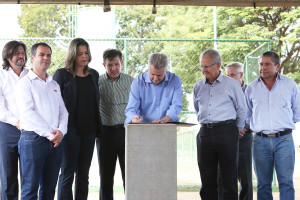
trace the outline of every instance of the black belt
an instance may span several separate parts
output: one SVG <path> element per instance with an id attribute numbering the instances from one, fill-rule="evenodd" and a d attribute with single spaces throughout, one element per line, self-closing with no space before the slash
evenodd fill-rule
<path id="1" fill-rule="evenodd" d="M 272 138 L 283 136 L 288 134 L 292 132 L 292 129 L 286 129 L 286 130 L 271 134 L 265 134 L 261 132 L 257 132 L 256 135 L 259 136 L 265 137 Z"/>
<path id="2" fill-rule="evenodd" d="M 216 122 L 218 123 L 213 123 L 201 124 L 202 127 L 211 128 L 225 126 L 229 124 L 231 124 L 235 122 L 235 120 L 225 120 L 227 121 Z"/>
<path id="3" fill-rule="evenodd" d="M 116 125 L 110 126 L 103 125 L 104 128 L 112 128 L 113 129 L 124 128 L 124 124 L 120 124 Z"/>

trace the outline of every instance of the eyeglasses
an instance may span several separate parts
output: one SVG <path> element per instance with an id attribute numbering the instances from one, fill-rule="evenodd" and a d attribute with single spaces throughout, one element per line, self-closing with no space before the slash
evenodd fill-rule
<path id="1" fill-rule="evenodd" d="M 215 63 L 209 66 L 200 66 L 201 69 L 205 68 L 206 69 L 210 68 L 218 63 Z"/>

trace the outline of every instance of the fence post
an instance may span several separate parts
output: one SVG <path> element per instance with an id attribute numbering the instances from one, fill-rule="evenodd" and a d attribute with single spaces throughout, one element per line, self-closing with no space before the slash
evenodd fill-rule
<path id="1" fill-rule="evenodd" d="M 128 62 L 127 64 L 128 60 L 127 54 L 128 56 L 127 47 L 127 40 L 125 37 L 124 42 L 124 61 L 125 73 L 128 73 Z"/>

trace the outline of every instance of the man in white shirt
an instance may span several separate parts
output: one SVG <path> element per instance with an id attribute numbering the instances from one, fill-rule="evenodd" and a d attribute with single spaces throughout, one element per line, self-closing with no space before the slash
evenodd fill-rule
<path id="1" fill-rule="evenodd" d="M 54 199 L 56 185 L 62 158 L 62 146 L 60 143 L 64 135 L 67 131 L 68 113 L 63 102 L 59 86 L 46 71 L 49 67 L 51 63 L 51 57 L 52 51 L 50 46 L 45 43 L 38 43 L 32 46 L 31 53 L 31 60 L 34 66 L 23 79 L 18 82 L 15 91 L 16 102 L 20 113 L 20 122 L 21 136 L 18 145 L 20 153 L 21 173 L 22 177 L 21 184 L 21 200 L 35 199 L 39 196 L 39 199 Z"/>
<path id="2" fill-rule="evenodd" d="M 20 130 L 18 129 L 19 121 L 19 113 L 15 105 L 14 92 L 15 86 L 20 79 L 28 73 L 28 69 L 24 68 L 27 60 L 26 45 L 19 41 L 9 41 L 4 47 L 2 53 L 3 67 L 0 71 L 0 168 L 1 190 L 1 200 L 18 200 L 18 163 L 19 157 L 18 146 L 18 142 L 20 138 Z"/>

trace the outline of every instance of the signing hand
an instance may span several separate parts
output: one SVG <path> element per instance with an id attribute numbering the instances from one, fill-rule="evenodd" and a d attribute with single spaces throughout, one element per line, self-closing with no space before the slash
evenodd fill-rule
<path id="1" fill-rule="evenodd" d="M 157 119 L 152 121 L 152 123 L 166 123 L 172 120 L 171 119 L 167 114 L 165 117 L 160 120 Z"/>
<path id="2" fill-rule="evenodd" d="M 141 123 L 143 119 L 144 118 L 139 117 L 141 116 L 136 115 L 134 117 L 133 115 L 132 121 L 131 119 L 132 123 Z"/>

